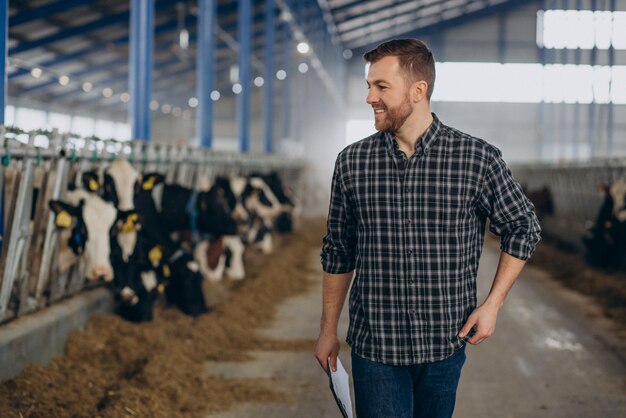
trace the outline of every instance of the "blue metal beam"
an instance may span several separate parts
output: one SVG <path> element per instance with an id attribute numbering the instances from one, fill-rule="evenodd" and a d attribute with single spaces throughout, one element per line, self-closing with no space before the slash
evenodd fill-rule
<path id="1" fill-rule="evenodd" d="M 9 18 L 9 24 L 11 28 L 39 19 L 45 19 L 52 15 L 66 11 L 73 8 L 87 6 L 100 0 L 58 0 L 58 1 L 39 6 L 20 12 Z"/>
<path id="2" fill-rule="evenodd" d="M 9 55 L 15 55 L 28 50 L 44 46 L 47 44 L 60 41 L 110 26 L 115 24 L 126 25 L 130 16 L 129 11 L 122 12 L 105 16 L 89 23 L 60 30 L 59 32 L 34 40 L 21 43 L 9 51 Z M 175 0 L 156 0 L 156 11 L 165 10 L 173 6 Z"/>
<path id="3" fill-rule="evenodd" d="M 290 93 L 290 89 L 289 87 L 291 78 L 294 74 L 290 74 L 290 70 L 289 66 L 292 59 L 292 51 L 293 45 L 290 34 L 290 29 L 287 23 L 285 24 L 283 34 L 284 38 L 283 39 L 284 46 L 283 55 L 283 68 L 287 73 L 287 78 L 281 81 L 281 113 L 282 117 L 281 122 L 281 141 L 283 141 L 289 137 L 291 112 Z"/>
<path id="4" fill-rule="evenodd" d="M 129 74 L 130 106 L 128 107 L 132 133 L 131 138 L 136 140 L 150 141 L 150 129 L 151 113 L 150 108 L 153 68 L 154 6 L 154 0 L 132 0 L 130 18 L 130 43 L 129 50 L 130 70 Z"/>
<path id="5" fill-rule="evenodd" d="M 213 103 L 210 97 L 214 82 L 214 68 L 216 44 L 216 26 L 217 20 L 215 0 L 199 0 L 198 38 L 197 59 L 197 73 L 196 77 L 198 106 L 196 121 L 198 139 L 199 137 L 200 146 L 211 149 L 212 145 Z"/>
<path id="6" fill-rule="evenodd" d="M 250 146 L 250 139 L 249 135 L 250 129 L 250 91 L 251 85 L 250 81 L 251 69 L 251 15 L 252 7 L 251 0 L 239 0 L 238 30 L 239 38 L 238 71 L 238 80 L 242 88 L 241 92 L 237 98 L 237 116 L 238 140 L 240 152 L 245 153 L 249 152 Z"/>
<path id="7" fill-rule="evenodd" d="M 6 72 L 8 57 L 7 45 L 8 35 L 8 0 L 0 0 L 0 125 L 4 125 L 5 117 L 5 112 L 7 92 L 7 72 Z M 2 234 L 2 230 L 0 230 L 0 235 Z M 2 190 L 1 186 L 0 190 Z"/>
<path id="8" fill-rule="evenodd" d="M 265 49 L 264 94 L 263 98 L 264 122 L 264 152 L 270 155 L 273 151 L 273 125 L 274 121 L 273 100 L 274 97 L 273 92 L 275 68 L 274 62 L 275 46 L 275 9 L 274 0 L 266 0 L 265 43 Z"/>

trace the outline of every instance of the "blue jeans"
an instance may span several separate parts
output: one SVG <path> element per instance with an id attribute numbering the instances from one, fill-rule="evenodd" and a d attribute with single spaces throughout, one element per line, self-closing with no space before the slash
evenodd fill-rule
<path id="1" fill-rule="evenodd" d="M 355 393 L 356 418 L 452 418 L 455 403 L 457 386 L 459 381 L 462 367 L 465 361 L 465 346 L 455 352 L 452 356 L 437 362 L 405 366 L 392 366 L 370 361 L 352 353 L 352 371 Z"/>

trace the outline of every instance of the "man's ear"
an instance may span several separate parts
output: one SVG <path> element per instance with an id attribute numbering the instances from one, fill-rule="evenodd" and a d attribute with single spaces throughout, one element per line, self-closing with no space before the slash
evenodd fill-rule
<path id="1" fill-rule="evenodd" d="M 428 83 L 424 80 L 420 80 L 413 83 L 411 87 L 411 97 L 414 102 L 418 102 L 422 100 L 428 100 L 427 94 L 428 92 Z"/>
<path id="2" fill-rule="evenodd" d="M 100 193 L 100 185 L 98 173 L 91 171 L 88 172 L 84 172 L 81 177 L 83 186 L 87 191 L 94 193 Z"/>
<path id="3" fill-rule="evenodd" d="M 73 206 L 59 200 L 51 200 L 48 202 L 50 209 L 55 213 L 55 223 L 57 227 L 62 228 L 70 228 L 73 222 L 73 218 L 78 217 L 82 205 L 77 207 L 78 206 Z"/>

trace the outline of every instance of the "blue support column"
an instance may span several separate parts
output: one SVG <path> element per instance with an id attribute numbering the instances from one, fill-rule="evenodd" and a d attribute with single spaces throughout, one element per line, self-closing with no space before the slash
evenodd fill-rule
<path id="1" fill-rule="evenodd" d="M 274 54 L 275 52 L 275 9 L 274 0 L 266 0 L 265 40 L 265 60 L 264 64 L 265 68 L 264 99 L 264 152 L 270 155 L 273 151 L 273 127 L 274 119 L 273 96 L 275 72 Z"/>
<path id="2" fill-rule="evenodd" d="M 245 153 L 249 152 L 250 146 L 250 138 L 249 134 L 250 128 L 250 104 L 251 90 L 250 86 L 251 64 L 252 53 L 251 48 L 251 0 L 239 0 L 238 24 L 239 42 L 238 72 L 239 76 L 239 82 L 242 87 L 242 91 L 237 98 L 237 116 L 238 138 L 240 152 Z"/>
<path id="3" fill-rule="evenodd" d="M 290 80 L 293 74 L 290 74 L 291 53 L 293 46 L 291 41 L 289 25 L 285 23 L 283 27 L 283 33 L 284 37 L 283 42 L 283 69 L 287 74 L 287 78 L 281 82 L 281 113 L 282 117 L 281 122 L 281 140 L 283 141 L 289 137 L 290 131 L 291 105 L 290 100 L 290 90 L 289 86 Z"/>
<path id="4" fill-rule="evenodd" d="M 149 107 L 151 97 L 152 77 L 154 21 L 154 0 L 132 0 L 130 15 L 130 44 L 129 57 L 130 61 L 129 82 L 130 97 L 129 118 L 131 123 L 132 139 L 149 140 L 151 136 L 150 131 L 151 111 Z"/>
<path id="5" fill-rule="evenodd" d="M 0 0 L 0 53 L 2 57 L 0 67 L 0 78 L 1 82 L 0 91 L 0 125 L 4 125 L 5 119 L 5 114 L 7 91 L 7 74 L 6 70 L 8 58 L 7 42 L 8 38 L 8 0 Z"/>
<path id="6" fill-rule="evenodd" d="M 210 97 L 214 82 L 214 65 L 216 38 L 215 36 L 216 28 L 216 0 L 199 0 L 198 33 L 197 64 L 197 93 L 198 105 L 196 116 L 197 135 L 201 146 L 205 148 L 212 148 L 212 141 L 213 103 Z"/>

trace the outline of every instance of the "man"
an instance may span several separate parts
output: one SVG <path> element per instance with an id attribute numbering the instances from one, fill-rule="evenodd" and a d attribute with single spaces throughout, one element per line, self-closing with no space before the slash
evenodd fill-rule
<path id="1" fill-rule="evenodd" d="M 377 133 L 345 148 L 338 156 L 333 177 L 328 222 L 321 255 L 324 274 L 321 328 L 315 351 L 316 358 L 326 371 L 328 361 L 334 371 L 339 348 L 336 325 L 355 271 L 350 297 L 350 323 L 347 339 L 352 348 L 352 366 L 357 417 L 362 418 L 412 417 L 435 418 L 452 416 L 460 372 L 465 360 L 464 343 L 479 344 L 493 334 L 498 313 L 509 290 L 539 241 L 541 230 L 532 205 L 502 159 L 500 150 L 484 141 L 470 136 L 445 125 L 431 112 L 429 103 L 435 80 L 434 58 L 427 46 L 415 38 L 388 41 L 363 56 L 370 65 L 367 78 L 368 90 L 367 102 L 373 108 Z M 476 308 L 476 275 L 483 244 L 487 217 L 490 221 L 490 231 L 501 237 L 501 255 L 491 290 L 485 301 Z"/>

